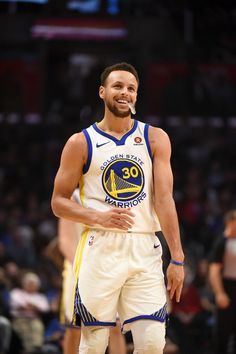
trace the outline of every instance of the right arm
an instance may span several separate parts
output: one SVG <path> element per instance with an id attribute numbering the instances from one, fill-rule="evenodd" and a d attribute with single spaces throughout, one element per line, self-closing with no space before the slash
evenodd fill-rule
<path id="1" fill-rule="evenodd" d="M 53 193 L 51 203 L 54 214 L 58 217 L 81 223 L 89 226 L 98 225 L 108 228 L 117 228 L 123 230 L 127 230 L 132 226 L 133 222 L 132 218 L 134 215 L 129 209 L 112 208 L 108 211 L 104 212 L 90 208 L 86 208 L 72 200 L 71 199 L 72 193 L 79 185 L 83 172 L 83 166 L 85 165 L 87 158 L 87 143 L 83 133 L 79 133 L 73 135 L 67 142 L 62 152 L 60 164 L 54 183 Z"/>
<path id="2" fill-rule="evenodd" d="M 228 296 L 225 291 L 222 280 L 222 275 L 221 273 L 222 269 L 222 265 L 223 264 L 214 262 L 210 264 L 209 269 L 209 280 L 212 287 L 214 293 L 217 306 L 222 309 L 226 308 L 229 306 L 230 300 Z"/>
<path id="3" fill-rule="evenodd" d="M 220 308 L 223 309 L 228 307 L 230 302 L 230 300 L 224 288 L 222 273 L 224 255 L 225 251 L 226 243 L 226 239 L 225 237 L 217 239 L 214 245 L 210 255 L 209 274 L 209 281 L 210 283 L 215 296 L 216 305 Z"/>

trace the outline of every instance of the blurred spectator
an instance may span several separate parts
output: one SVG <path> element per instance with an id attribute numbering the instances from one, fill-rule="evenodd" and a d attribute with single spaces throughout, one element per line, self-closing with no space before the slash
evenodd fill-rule
<path id="1" fill-rule="evenodd" d="M 232 342 L 230 342 L 233 336 L 233 349 L 232 353 L 236 354 L 236 209 L 227 212 L 224 219 L 225 222 L 224 237 L 218 238 L 216 242 L 210 258 L 210 262 L 209 277 L 215 297 L 217 308 L 216 344 L 216 354 L 225 354 L 229 353 L 229 346 Z"/>
<path id="2" fill-rule="evenodd" d="M 13 328 L 18 335 L 22 342 L 25 353 L 30 353 L 37 349 L 41 348 L 44 342 L 44 325 L 42 319 L 42 314 L 49 311 L 49 304 L 47 299 L 45 295 L 39 293 L 40 284 L 40 280 L 38 276 L 34 273 L 29 272 L 24 275 L 22 279 L 22 289 L 16 288 L 12 290 L 10 294 L 11 302 L 11 313 L 13 318 L 12 323 Z"/>
<path id="3" fill-rule="evenodd" d="M 7 253 L 6 248 L 4 244 L 0 242 L 0 267 L 4 266 L 4 264 L 8 262 L 11 258 L 10 257 Z"/>
<path id="4" fill-rule="evenodd" d="M 32 267 L 34 266 L 36 261 L 35 258 L 35 253 L 33 245 L 33 241 L 34 233 L 32 228 L 28 225 L 16 225 L 18 226 L 11 227 L 11 244 L 9 248 L 9 253 L 12 259 L 19 265 L 26 268 L 28 267 Z"/>
<path id="5" fill-rule="evenodd" d="M 5 275 L 4 270 L 3 268 L 0 268 L 0 353 L 3 354 L 7 353 L 9 349 L 10 345 L 11 335 L 11 324 L 9 318 L 9 295 L 7 287 L 7 283 Z"/>
<path id="6" fill-rule="evenodd" d="M 20 287 L 21 285 L 21 278 L 20 280 L 21 275 L 21 271 L 18 265 L 14 262 L 10 261 L 11 262 L 7 262 L 4 267 L 5 273 L 9 283 L 10 288 Z"/>

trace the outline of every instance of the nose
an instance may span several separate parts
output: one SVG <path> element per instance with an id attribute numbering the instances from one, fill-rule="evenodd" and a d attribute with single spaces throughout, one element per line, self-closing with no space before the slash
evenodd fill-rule
<path id="1" fill-rule="evenodd" d="M 128 91 L 127 87 L 123 86 L 121 89 L 121 94 L 124 95 L 128 93 Z"/>

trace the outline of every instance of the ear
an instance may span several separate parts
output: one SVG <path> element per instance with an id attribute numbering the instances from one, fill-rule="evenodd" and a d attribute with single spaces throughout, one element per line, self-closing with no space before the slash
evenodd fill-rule
<path id="1" fill-rule="evenodd" d="M 105 90 L 104 86 L 100 86 L 99 89 L 99 95 L 101 99 L 103 99 L 105 94 Z"/>

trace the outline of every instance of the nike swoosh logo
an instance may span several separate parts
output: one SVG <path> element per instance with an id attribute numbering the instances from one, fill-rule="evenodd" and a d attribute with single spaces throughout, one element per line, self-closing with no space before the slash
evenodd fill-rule
<path id="1" fill-rule="evenodd" d="M 96 143 L 96 147 L 98 148 L 109 143 L 109 140 L 108 142 L 102 143 L 100 144 Z"/>
<path id="2" fill-rule="evenodd" d="M 154 243 L 154 248 L 158 248 L 160 245 L 161 244 L 155 245 Z"/>

